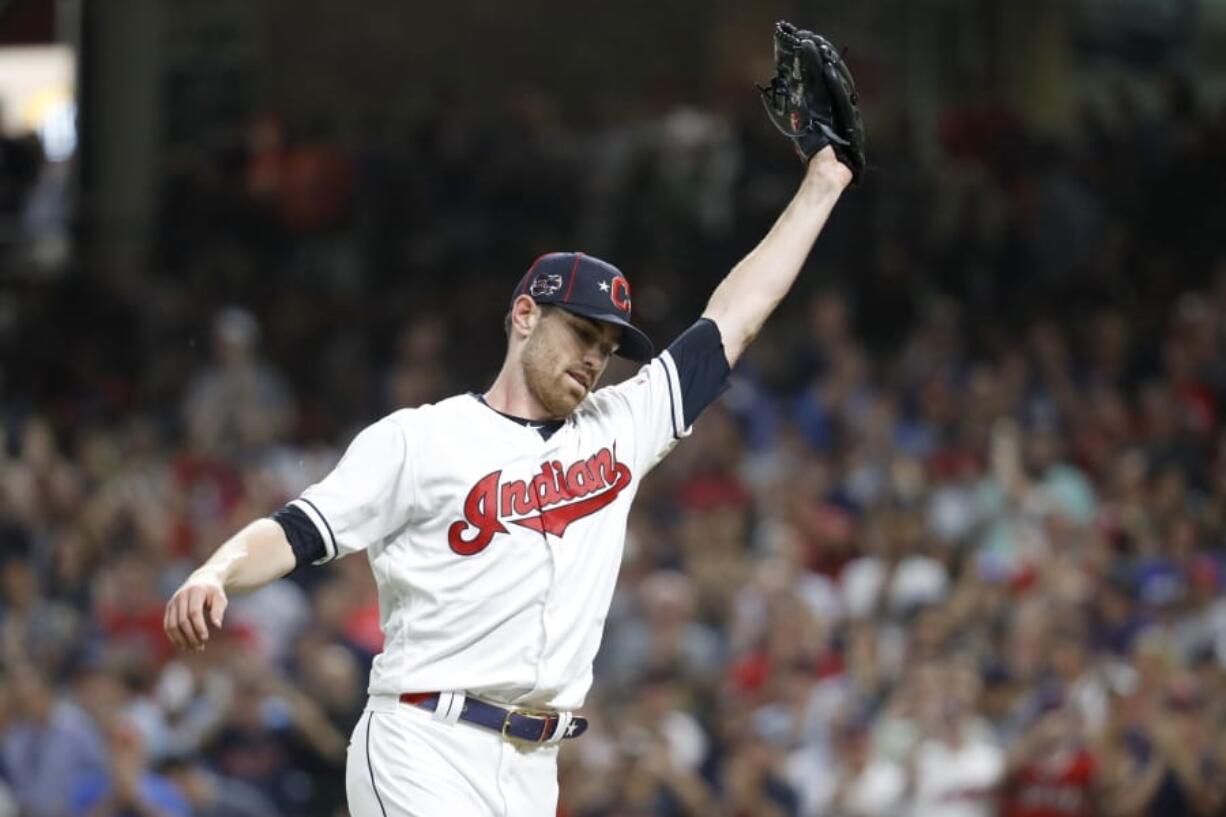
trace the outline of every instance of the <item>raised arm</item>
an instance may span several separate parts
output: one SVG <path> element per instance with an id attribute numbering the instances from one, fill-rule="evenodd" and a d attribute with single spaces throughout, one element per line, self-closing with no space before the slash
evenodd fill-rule
<path id="1" fill-rule="evenodd" d="M 836 156 L 831 147 L 825 147 L 810 159 L 801 185 L 781 215 L 761 242 L 735 266 L 714 291 L 703 314 L 718 325 L 730 367 L 734 365 L 769 316 L 792 286 L 804 262 L 840 196 L 852 179 L 852 173 Z"/>
<path id="2" fill-rule="evenodd" d="M 258 588 L 290 572 L 296 565 L 295 555 L 281 525 L 271 519 L 259 519 L 248 525 L 228 540 L 199 568 L 188 577 L 168 602 L 164 616 L 164 629 L 171 642 L 183 649 L 202 650 L 209 637 L 209 624 L 220 629 L 228 600 L 227 593 Z"/>

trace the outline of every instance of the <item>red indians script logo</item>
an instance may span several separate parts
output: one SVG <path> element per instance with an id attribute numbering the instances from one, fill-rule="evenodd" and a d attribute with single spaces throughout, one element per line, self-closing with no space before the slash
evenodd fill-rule
<path id="1" fill-rule="evenodd" d="M 629 468 L 616 460 L 614 449 L 604 448 L 586 460 L 579 460 L 566 467 L 559 461 L 542 463 L 540 472 L 529 481 L 519 480 L 501 481 L 501 469 L 481 478 L 470 490 L 464 502 L 464 519 L 451 524 L 448 530 L 448 542 L 453 552 L 465 556 L 475 555 L 487 547 L 495 534 L 507 532 L 504 521 L 560 538 L 572 522 L 592 514 L 612 503 L 633 478 Z"/>

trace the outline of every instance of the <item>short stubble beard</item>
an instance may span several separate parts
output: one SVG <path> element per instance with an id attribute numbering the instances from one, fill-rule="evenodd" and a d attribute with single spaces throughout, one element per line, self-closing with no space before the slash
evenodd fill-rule
<path id="1" fill-rule="evenodd" d="M 539 324 L 537 330 L 526 339 L 521 355 L 521 363 L 525 384 L 530 394 L 544 409 L 552 419 L 563 420 L 574 410 L 582 398 L 576 398 L 571 390 L 566 388 L 565 369 L 561 364 L 559 352 L 544 337 Z"/>

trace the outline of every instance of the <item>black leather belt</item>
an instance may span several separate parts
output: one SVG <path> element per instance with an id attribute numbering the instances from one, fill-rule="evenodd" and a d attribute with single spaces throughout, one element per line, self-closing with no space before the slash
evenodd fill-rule
<path id="1" fill-rule="evenodd" d="M 535 743 L 542 743 L 550 739 L 558 726 L 560 716 L 555 712 L 507 708 L 466 696 L 459 719 L 498 732 L 504 737 Z M 432 711 L 437 709 L 440 693 L 436 692 L 403 693 L 398 697 L 401 702 Z M 577 738 L 589 728 L 587 719 L 576 715 L 567 727 L 563 739 Z"/>

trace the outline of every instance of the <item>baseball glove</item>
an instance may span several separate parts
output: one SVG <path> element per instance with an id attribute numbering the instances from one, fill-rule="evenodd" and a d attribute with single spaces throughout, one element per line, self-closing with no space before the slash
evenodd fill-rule
<path id="1" fill-rule="evenodd" d="M 839 52 L 823 37 L 781 21 L 776 24 L 774 36 L 775 74 L 767 86 L 759 88 L 770 119 L 781 132 L 792 140 L 797 153 L 805 162 L 827 145 L 832 146 L 836 155 L 853 173 L 856 182 L 865 168 L 865 133 L 858 105 L 858 98 L 850 71 Z"/>

